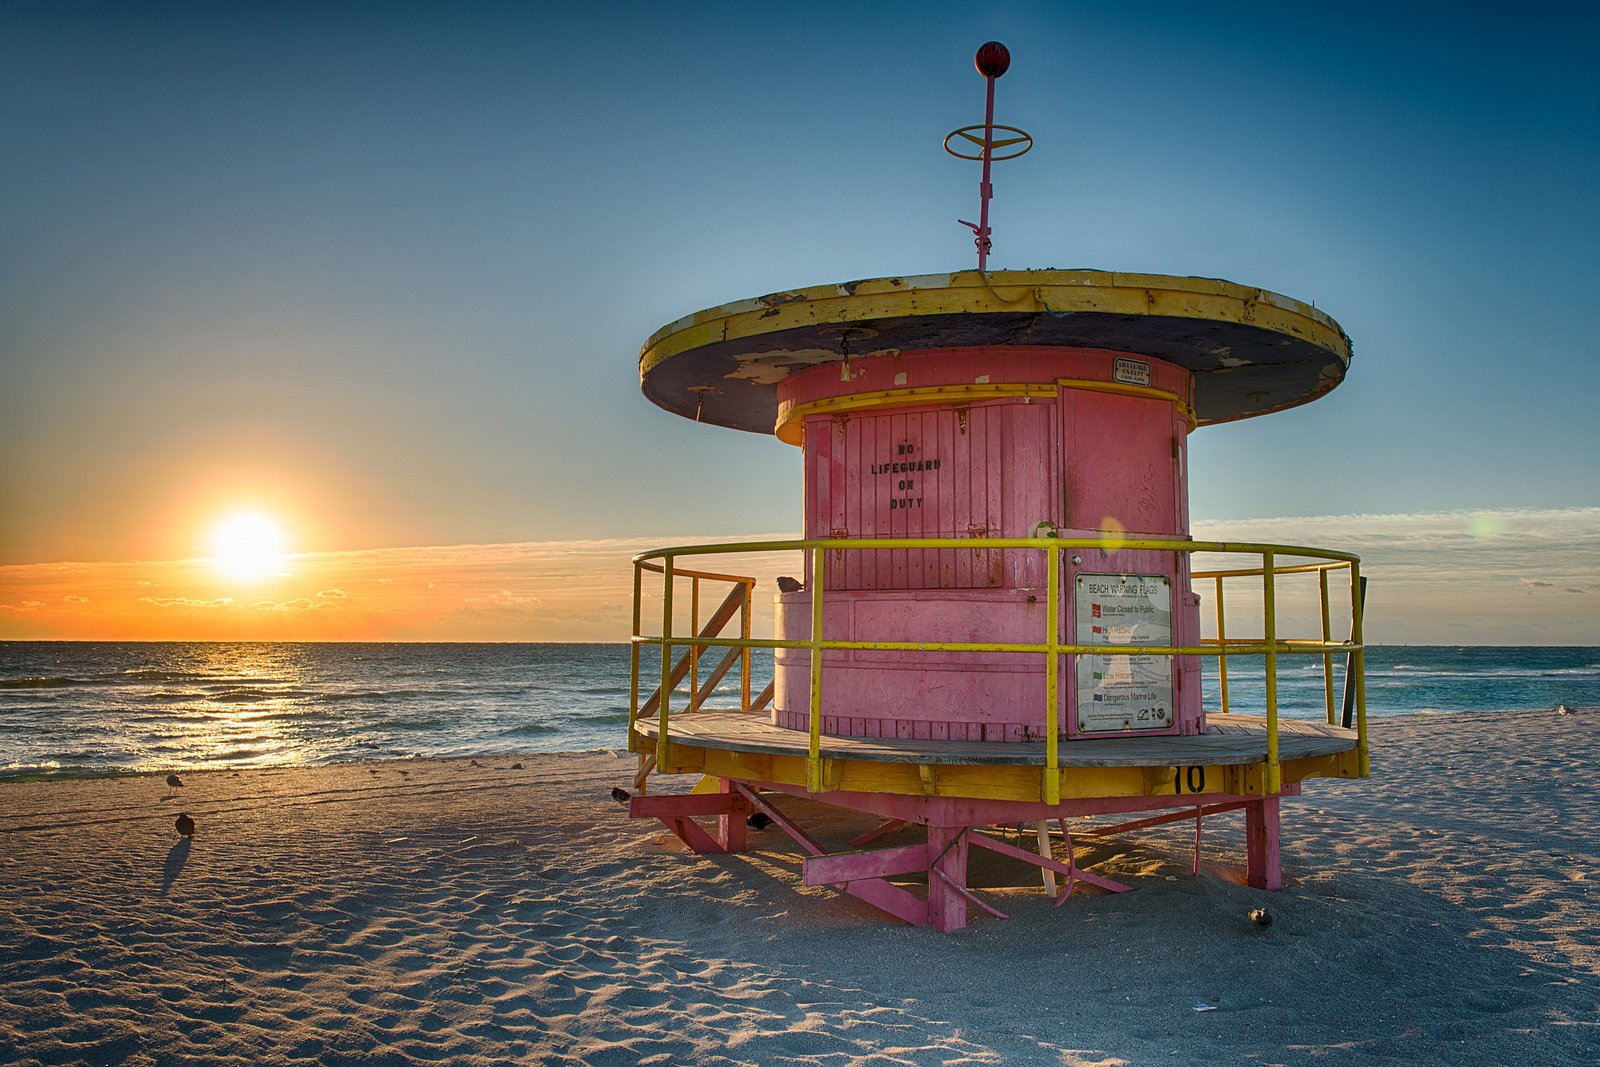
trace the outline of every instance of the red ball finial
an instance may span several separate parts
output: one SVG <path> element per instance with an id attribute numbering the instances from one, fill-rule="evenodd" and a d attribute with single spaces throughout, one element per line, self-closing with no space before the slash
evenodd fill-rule
<path id="1" fill-rule="evenodd" d="M 1010 54 L 1006 47 L 998 41 L 991 41 L 981 46 L 976 53 L 975 64 L 978 72 L 987 78 L 997 78 L 1009 70 Z"/>

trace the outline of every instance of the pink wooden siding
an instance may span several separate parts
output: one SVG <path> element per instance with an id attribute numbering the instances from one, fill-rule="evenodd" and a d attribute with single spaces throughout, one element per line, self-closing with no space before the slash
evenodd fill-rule
<path id="1" fill-rule="evenodd" d="M 1053 622 L 1046 618 L 1044 552 L 985 548 L 987 538 L 1032 536 L 1043 522 L 1070 536 L 1094 536 L 1104 529 L 1167 539 L 1187 536 L 1185 415 L 1193 381 L 1181 367 L 1146 359 L 1150 387 L 1179 398 L 1130 394 L 1113 378 L 1116 352 L 1015 348 L 916 351 L 822 367 L 790 376 L 780 387 L 780 402 L 803 419 L 806 535 L 810 538 L 954 538 L 972 542 L 972 548 L 834 550 L 828 559 L 823 630 L 829 640 L 1043 643 Z M 1045 662 L 1040 654 L 831 651 L 823 655 L 822 728 L 832 734 L 1009 741 L 1043 737 L 1050 719 L 1070 739 L 1077 734 L 1074 656 L 1063 656 L 1057 708 L 1045 708 Z M 1171 583 L 1172 640 L 1183 646 L 1199 641 L 1198 613 L 1185 558 L 1177 553 L 1098 548 L 1063 555 L 1057 635 L 1074 642 L 1074 573 L 1165 575 Z M 804 730 L 809 720 L 809 655 L 801 648 L 777 651 L 774 722 Z M 1173 670 L 1173 724 L 1163 732 L 1192 733 L 1203 728 L 1198 662 L 1181 656 Z M 780 637 L 806 639 L 811 631 L 811 590 L 780 595 L 776 629 Z M 946 390 L 941 402 L 832 412 L 828 401 L 880 393 L 889 404 L 904 389 Z M 1035 395 L 973 398 L 1001 386 L 1028 386 Z"/>
<path id="2" fill-rule="evenodd" d="M 1065 526 L 1077 530 L 1121 529 L 1131 533 L 1180 534 L 1178 465 L 1184 433 L 1170 401 L 1098 392 L 1063 390 L 1060 400 L 1065 440 L 1067 491 Z"/>
<path id="3" fill-rule="evenodd" d="M 1053 404 L 1007 400 L 953 408 L 929 408 L 815 417 L 808 421 L 806 436 L 808 491 L 808 536 L 841 538 L 926 537 L 983 538 L 1027 535 L 1036 523 L 1057 519 L 1053 500 Z M 1037 585 L 1043 570 L 1040 559 L 977 548 L 956 550 L 837 551 L 828 558 L 829 589 L 926 589 L 995 588 L 1006 584 Z"/>

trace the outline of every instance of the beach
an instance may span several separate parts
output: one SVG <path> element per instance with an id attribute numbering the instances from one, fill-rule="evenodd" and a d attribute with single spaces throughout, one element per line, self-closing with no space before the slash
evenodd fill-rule
<path id="1" fill-rule="evenodd" d="M 1079 835 L 1079 862 L 1134 886 L 1117 896 L 1086 889 L 1055 909 L 1029 870 L 1001 859 L 972 871 L 977 891 L 1011 918 L 982 915 L 953 935 L 905 926 L 832 889 L 800 887 L 800 850 L 775 828 L 756 834 L 743 855 L 694 856 L 657 822 L 630 820 L 608 791 L 631 783 L 633 758 L 614 752 L 352 762 L 302 769 L 186 772 L 180 789 L 152 775 L 0 783 L 0 1059 L 14 1063 L 1070 1064 L 1309 1063 L 1589 1064 L 1600 1049 L 1600 708 L 1392 717 L 1375 724 L 1372 779 L 1312 782 L 1283 808 L 1283 892 L 1245 888 L 1241 815 L 1207 819 L 1199 878 L 1192 877 L 1192 823 L 1101 841 Z M 871 824 L 806 800 L 779 802 L 827 844 L 838 844 Z M 198 824 L 191 842 L 173 831 L 179 811 Z M 656 780 L 659 792 L 689 789 L 693 779 Z M 1264 902 L 1273 922 L 1256 926 L 1247 915 Z"/>

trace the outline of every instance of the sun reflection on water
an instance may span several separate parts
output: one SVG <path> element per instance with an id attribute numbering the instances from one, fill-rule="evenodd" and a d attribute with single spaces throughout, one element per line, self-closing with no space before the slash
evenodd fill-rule
<path id="1" fill-rule="evenodd" d="M 176 654 L 167 665 L 173 681 L 180 683 L 161 713 L 165 723 L 147 756 L 192 767 L 260 767 L 316 761 L 321 753 L 315 739 L 299 728 L 297 720 L 312 714 L 312 694 L 304 679 L 308 667 L 298 646 L 254 644 L 187 645 L 172 650 Z"/>

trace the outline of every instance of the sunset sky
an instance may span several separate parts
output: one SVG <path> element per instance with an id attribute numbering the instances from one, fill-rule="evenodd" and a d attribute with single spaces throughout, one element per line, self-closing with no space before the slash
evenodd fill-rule
<path id="1" fill-rule="evenodd" d="M 1354 339 L 1347 382 L 1316 404 L 1191 437 L 1191 499 L 1196 537 L 1296 542 L 1361 552 L 1372 580 L 1372 640 L 1450 643 L 1600 643 L 1600 343 L 1591 325 L 1600 286 L 1600 17 L 1593 6 L 993 4 L 587 4 L 0 4 L 0 627 L 2 638 L 625 640 L 632 553 L 665 544 L 792 534 L 800 528 L 800 454 L 770 438 L 693 424 L 652 407 L 638 392 L 638 347 L 659 326 L 702 307 L 806 284 L 969 268 L 977 170 L 942 153 L 946 132 L 983 119 L 973 49 L 993 37 L 1012 50 L 995 118 L 1033 133 L 1034 152 L 996 168 L 992 268 L 1079 267 L 1226 278 L 1316 303 Z M 282 530 L 281 560 L 259 573 L 218 567 L 217 524 L 246 511 Z"/>

